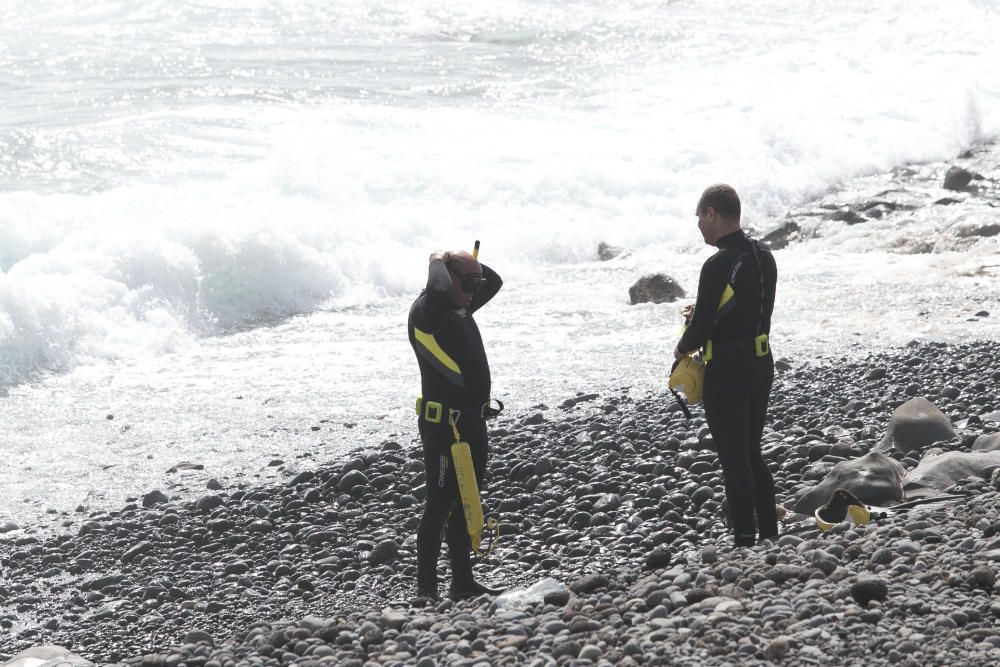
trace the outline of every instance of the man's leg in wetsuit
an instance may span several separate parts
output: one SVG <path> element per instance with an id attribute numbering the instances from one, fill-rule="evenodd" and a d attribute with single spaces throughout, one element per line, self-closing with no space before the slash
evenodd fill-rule
<path id="1" fill-rule="evenodd" d="M 755 497 L 754 504 L 756 509 L 758 533 L 761 539 L 772 538 L 778 535 L 775 492 L 773 477 L 761 454 L 761 441 L 767 413 L 771 388 L 773 383 L 773 366 L 769 357 L 757 359 L 757 369 L 761 377 L 760 383 L 751 395 L 749 432 L 748 437 L 750 466 L 753 472 L 755 487 Z"/>
<path id="2" fill-rule="evenodd" d="M 447 424 L 432 424 L 420 420 L 419 429 L 423 445 L 426 496 L 424 511 L 417 530 L 417 597 L 438 598 L 438 573 L 437 569 L 444 529 L 452 510 L 458 503 L 458 489 L 450 454 L 453 437 Z"/>
<path id="3" fill-rule="evenodd" d="M 704 397 L 706 420 L 715 443 L 723 473 L 727 501 L 735 535 L 735 546 L 752 546 L 755 542 L 757 530 L 754 514 L 756 491 L 749 450 L 749 437 L 751 417 L 751 394 L 744 385 L 749 378 L 739 377 L 730 369 L 722 367 L 718 361 L 713 360 L 706 370 Z"/>
<path id="4" fill-rule="evenodd" d="M 453 578 L 449 590 L 450 597 L 458 599 L 486 594 L 495 595 L 503 591 L 489 588 L 475 581 L 472 571 L 471 542 L 466 525 L 460 497 L 448 523 L 446 536 Z M 485 475 L 488 458 L 488 444 L 486 426 L 484 421 L 463 418 L 460 427 L 463 440 L 469 443 L 478 486 L 481 497 L 485 489 Z"/>

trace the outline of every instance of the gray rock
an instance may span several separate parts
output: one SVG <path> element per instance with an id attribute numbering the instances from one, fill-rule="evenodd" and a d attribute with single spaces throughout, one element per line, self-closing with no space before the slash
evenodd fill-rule
<path id="1" fill-rule="evenodd" d="M 186 470 L 204 470 L 204 465 L 188 462 L 181 462 L 172 467 L 165 472 L 168 474 L 170 474 Z"/>
<path id="2" fill-rule="evenodd" d="M 580 578 L 569 584 L 569 589 L 575 593 L 579 594 L 584 593 L 589 593 L 599 589 L 607 587 L 609 582 L 608 577 L 601 575 L 589 575 Z"/>
<path id="3" fill-rule="evenodd" d="M 629 290 L 630 303 L 634 304 L 650 302 L 655 303 L 670 303 L 686 296 L 685 292 L 674 279 L 661 273 L 644 276 L 637 281 Z"/>
<path id="4" fill-rule="evenodd" d="M 921 459 L 917 467 L 906 475 L 903 482 L 907 497 L 919 497 L 926 494 L 920 491 L 943 491 L 961 480 L 971 477 L 989 479 L 992 472 L 1000 467 L 1000 451 L 989 451 L 957 452 L 930 452 Z"/>
<path id="5" fill-rule="evenodd" d="M 996 576 L 991 568 L 985 566 L 981 566 L 972 570 L 969 574 L 966 580 L 970 586 L 988 591 L 992 590 L 996 582 Z"/>
<path id="6" fill-rule="evenodd" d="M 946 173 L 942 184 L 945 189 L 956 191 L 961 191 L 968 187 L 973 178 L 973 173 L 959 166 L 951 166 Z"/>
<path id="7" fill-rule="evenodd" d="M 665 548 L 661 547 L 657 547 L 647 554 L 645 561 L 647 569 L 658 569 L 666 567 L 671 563 L 671 552 Z"/>
<path id="8" fill-rule="evenodd" d="M 865 606 L 872 601 L 882 601 L 886 599 L 888 592 L 888 586 L 886 582 L 878 577 L 867 575 L 860 575 L 851 586 L 850 593 L 853 599 L 861 605 Z"/>
<path id="9" fill-rule="evenodd" d="M 878 452 L 871 452 L 854 460 L 838 462 L 820 483 L 805 493 L 793 506 L 793 512 L 812 516 L 816 509 L 826 504 L 839 487 L 849 491 L 865 504 L 883 506 L 897 503 L 903 499 L 903 479 L 905 471 L 900 463 Z"/>
<path id="10" fill-rule="evenodd" d="M 297 474 L 287 483 L 291 488 L 309 482 L 315 478 L 315 473 L 310 470 L 306 470 Z"/>
<path id="11" fill-rule="evenodd" d="M 991 434 L 978 436 L 974 442 L 972 447 L 973 451 L 1000 451 L 1000 433 Z"/>
<path id="12" fill-rule="evenodd" d="M 121 556 L 121 561 L 124 563 L 130 563 L 140 558 L 147 553 L 153 550 L 153 545 L 148 541 L 142 541 L 124 552 Z"/>
<path id="13" fill-rule="evenodd" d="M 610 245 L 604 242 L 600 242 L 598 246 L 598 258 L 602 261 L 607 261 L 619 257 L 625 257 L 629 254 L 626 249 L 619 247 Z"/>
<path id="14" fill-rule="evenodd" d="M 765 648 L 763 653 L 765 658 L 770 661 L 775 662 L 782 660 L 791 651 L 791 642 L 789 638 L 783 635 L 779 635 L 769 642 Z"/>
<path id="15" fill-rule="evenodd" d="M 338 488 L 342 491 L 347 492 L 360 485 L 366 485 L 369 481 L 368 477 L 358 470 L 351 470 L 342 476 L 338 484 Z"/>
<path id="16" fill-rule="evenodd" d="M 376 565 L 391 562 L 398 558 L 398 546 L 395 540 L 387 539 L 379 542 L 371 552 L 369 562 Z"/>
<path id="17" fill-rule="evenodd" d="M 142 501 L 143 507 L 150 508 L 158 504 L 167 503 L 169 500 L 167 496 L 159 490 L 154 490 L 143 496 Z"/>
<path id="18" fill-rule="evenodd" d="M 885 437 L 874 450 L 884 452 L 893 447 L 903 453 L 921 450 L 933 443 L 952 439 L 957 437 L 949 418 L 929 401 L 921 397 L 915 397 L 898 407 L 891 416 Z"/>
<path id="19" fill-rule="evenodd" d="M 210 495 L 200 498 L 196 503 L 196 505 L 199 510 L 206 513 L 211 511 L 224 504 L 224 500 L 218 495 Z"/>
<path id="20" fill-rule="evenodd" d="M 210 646 L 214 646 L 215 642 L 213 637 L 209 633 L 198 630 L 194 630 L 187 633 L 184 638 L 184 643 L 196 644 L 199 643 L 204 643 Z"/>
<path id="21" fill-rule="evenodd" d="M 791 242 L 799 240 L 801 229 L 797 223 L 789 220 L 783 223 L 763 236 L 760 241 L 771 249 L 775 250 L 782 249 L 788 246 Z"/>

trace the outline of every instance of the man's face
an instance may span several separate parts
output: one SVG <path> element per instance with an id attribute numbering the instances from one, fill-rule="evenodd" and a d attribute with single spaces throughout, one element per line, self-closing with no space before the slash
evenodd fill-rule
<path id="1" fill-rule="evenodd" d="M 452 304 L 457 307 L 468 307 L 482 279 L 482 269 L 478 261 L 470 256 L 455 256 L 449 264 L 448 269 L 452 278 Z"/>
<path id="2" fill-rule="evenodd" d="M 706 244 L 714 245 L 715 239 L 714 223 L 717 221 L 717 215 L 713 207 L 709 207 L 696 209 L 696 215 L 698 219 L 698 227 Z"/>

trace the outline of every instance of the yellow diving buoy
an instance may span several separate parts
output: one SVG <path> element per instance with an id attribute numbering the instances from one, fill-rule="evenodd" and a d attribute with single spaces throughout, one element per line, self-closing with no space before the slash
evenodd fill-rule
<path id="1" fill-rule="evenodd" d="M 670 388 L 684 393 L 686 399 L 689 404 L 696 404 L 701 402 L 703 393 L 705 365 L 699 355 L 687 355 L 681 359 L 671 373 L 668 382 Z"/>
<path id="2" fill-rule="evenodd" d="M 485 524 L 486 530 L 494 534 L 486 553 L 481 553 L 482 536 L 484 525 L 484 517 L 470 445 L 461 440 L 454 414 L 449 414 L 449 420 L 456 441 L 451 447 L 451 453 L 468 534 L 470 538 L 472 550 L 477 556 L 488 556 L 496 546 L 499 533 L 499 524 L 492 516 Z"/>

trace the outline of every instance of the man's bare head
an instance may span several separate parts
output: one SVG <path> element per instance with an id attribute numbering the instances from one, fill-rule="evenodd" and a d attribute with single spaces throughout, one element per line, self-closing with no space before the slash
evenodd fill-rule
<path id="1" fill-rule="evenodd" d="M 448 252 L 448 259 L 445 263 L 452 277 L 453 286 L 452 291 L 452 304 L 459 307 L 467 307 L 483 281 L 482 266 L 470 253 L 463 251 Z"/>

